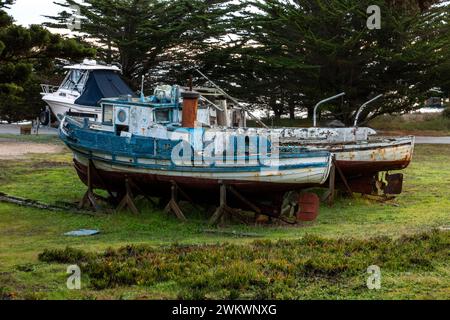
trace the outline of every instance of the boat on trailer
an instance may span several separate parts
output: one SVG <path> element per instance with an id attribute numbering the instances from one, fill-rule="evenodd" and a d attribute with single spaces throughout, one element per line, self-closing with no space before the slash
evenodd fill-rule
<path id="1" fill-rule="evenodd" d="M 123 95 L 129 95 L 134 96 L 133 92 L 126 83 L 120 77 L 121 69 L 116 66 L 99 64 L 94 60 L 86 60 L 82 63 L 64 67 L 67 71 L 66 77 L 59 87 L 43 84 L 41 85 L 42 91 L 42 98 L 48 106 L 46 110 L 41 113 L 40 120 L 43 125 L 49 124 L 52 115 L 60 122 L 66 114 L 76 117 L 101 121 L 102 110 L 97 103 L 103 98 L 112 97 L 117 97 Z"/>
<path id="2" fill-rule="evenodd" d="M 156 90 L 154 96 L 147 98 L 125 98 L 103 99 L 100 104 L 102 111 L 102 122 L 94 122 L 87 119 L 81 120 L 66 116 L 60 126 L 60 137 L 73 152 L 75 167 L 81 180 L 88 185 L 107 190 L 112 194 L 125 194 L 127 181 L 132 181 L 133 185 L 147 195 L 165 197 L 175 185 L 196 202 L 209 202 L 218 203 L 221 185 L 226 185 L 262 211 L 275 215 L 279 215 L 285 193 L 295 190 L 324 184 L 327 180 L 332 167 L 332 156 L 330 152 L 301 147 L 294 150 L 277 145 L 277 137 L 272 137 L 270 133 L 240 134 L 240 130 L 207 126 L 199 121 L 205 113 L 211 115 L 211 109 L 215 109 L 215 103 L 205 104 L 206 110 L 200 111 L 202 97 L 198 93 L 191 91 L 184 91 L 175 86 L 170 90 Z M 95 168 L 95 174 L 89 175 L 91 166 Z"/>

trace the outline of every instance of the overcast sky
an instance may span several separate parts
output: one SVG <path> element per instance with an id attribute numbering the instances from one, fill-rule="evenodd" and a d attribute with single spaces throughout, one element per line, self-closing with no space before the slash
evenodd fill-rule
<path id="1" fill-rule="evenodd" d="M 13 16 L 17 23 L 24 26 L 27 26 L 31 24 L 39 24 L 47 20 L 42 15 L 56 15 L 60 10 L 61 12 L 61 7 L 59 7 L 52 2 L 55 0 L 16 0 L 16 3 L 12 6 L 10 10 L 7 10 L 9 14 Z"/>
<path id="2" fill-rule="evenodd" d="M 56 15 L 62 8 L 58 6 L 52 2 L 56 0 L 16 0 L 15 4 L 13 5 L 11 9 L 6 11 L 14 17 L 18 24 L 25 26 L 32 24 L 39 24 L 47 20 L 42 15 Z"/>

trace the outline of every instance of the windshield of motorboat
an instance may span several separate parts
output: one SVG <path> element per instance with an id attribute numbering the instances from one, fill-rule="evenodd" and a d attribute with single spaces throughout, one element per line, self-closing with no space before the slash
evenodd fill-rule
<path id="1" fill-rule="evenodd" d="M 79 92 L 81 94 L 88 79 L 89 74 L 89 70 L 80 70 L 74 69 L 69 72 L 62 84 L 60 88 L 62 89 Z"/>

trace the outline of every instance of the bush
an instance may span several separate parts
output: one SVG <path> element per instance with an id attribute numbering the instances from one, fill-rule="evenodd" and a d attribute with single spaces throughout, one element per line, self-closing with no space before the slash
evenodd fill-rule
<path id="1" fill-rule="evenodd" d="M 68 247 L 63 250 L 52 250 L 46 249 L 43 253 L 39 254 L 38 258 L 40 262 L 55 263 L 77 263 L 86 262 L 93 258 L 93 254 L 85 253 L 84 251 Z"/>
<path id="2" fill-rule="evenodd" d="M 448 106 L 444 109 L 443 113 L 443 117 L 447 119 L 450 119 L 450 106 Z"/>
<path id="3" fill-rule="evenodd" d="M 118 249 L 109 249 L 104 253 L 89 253 L 71 248 L 63 250 L 47 250 L 39 256 L 41 261 L 55 263 L 81 263 L 83 273 L 89 276 L 90 286 L 96 290 L 100 290 L 134 286 L 153 287 L 159 284 L 169 284 L 175 288 L 177 297 L 184 299 L 300 299 L 304 288 L 315 283 L 319 289 L 330 288 L 320 293 L 326 297 L 332 296 L 343 286 L 360 286 L 362 273 L 366 270 L 369 262 L 378 265 L 388 272 L 434 271 L 436 267 L 448 260 L 448 248 L 450 244 L 450 233 L 434 231 L 428 233 L 405 236 L 398 239 L 376 238 L 363 240 L 351 239 L 330 239 L 314 236 L 306 236 L 300 240 L 262 241 L 238 245 L 231 244 L 204 246 L 178 246 L 155 248 L 147 245 L 129 246 Z"/>

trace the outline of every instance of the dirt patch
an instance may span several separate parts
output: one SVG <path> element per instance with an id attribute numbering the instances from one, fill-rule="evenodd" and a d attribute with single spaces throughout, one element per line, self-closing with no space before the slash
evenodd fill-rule
<path id="1" fill-rule="evenodd" d="M 19 159 L 23 158 L 29 154 L 53 154 L 62 153 L 64 149 L 62 146 L 48 144 L 30 143 L 10 142 L 0 141 L 0 160 L 4 160 Z"/>

